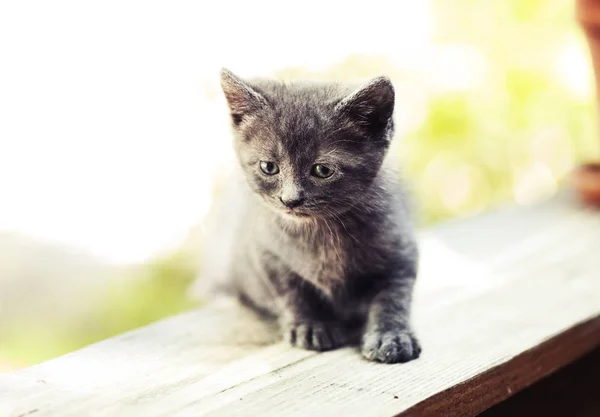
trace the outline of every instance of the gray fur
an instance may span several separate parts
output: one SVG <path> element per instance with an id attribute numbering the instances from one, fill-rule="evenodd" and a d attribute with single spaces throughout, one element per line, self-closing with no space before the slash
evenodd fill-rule
<path id="1" fill-rule="evenodd" d="M 383 163 L 393 132 L 394 89 L 388 78 L 377 78 L 359 88 L 334 84 L 294 83 L 288 84 L 265 80 L 245 81 L 224 69 L 221 74 L 221 83 L 231 112 L 235 147 L 243 179 L 235 192 L 235 198 L 241 201 L 227 275 L 227 285 L 241 300 L 267 317 L 279 320 L 284 338 L 294 346 L 318 350 L 332 349 L 346 344 L 354 328 L 362 332 L 362 353 L 367 359 L 389 363 L 410 361 L 420 355 L 420 346 L 410 326 L 409 314 L 418 255 L 403 188 Z M 322 179 L 310 174 L 315 162 L 326 165 L 335 171 L 330 178 Z M 279 174 L 268 176 L 261 171 L 260 161 L 269 161 L 278 164 Z M 291 200 L 303 203 L 294 209 L 284 206 Z"/>

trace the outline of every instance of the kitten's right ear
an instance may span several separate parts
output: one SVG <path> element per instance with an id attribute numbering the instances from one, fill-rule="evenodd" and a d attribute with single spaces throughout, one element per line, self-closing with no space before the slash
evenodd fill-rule
<path id="1" fill-rule="evenodd" d="M 223 68 L 220 72 L 220 76 L 221 86 L 225 96 L 231 115 L 233 123 L 236 127 L 240 124 L 246 116 L 266 105 L 266 101 L 264 97 L 250 86 L 243 80 L 228 70 Z"/>

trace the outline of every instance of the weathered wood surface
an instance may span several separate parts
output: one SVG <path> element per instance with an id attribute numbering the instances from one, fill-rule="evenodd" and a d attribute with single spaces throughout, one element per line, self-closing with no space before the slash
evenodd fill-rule
<path id="1" fill-rule="evenodd" d="M 97 416 L 287 416 L 330 415 L 388 417 L 397 415 L 418 416 L 432 415 L 455 416 L 474 415 L 600 345 L 600 213 L 583 210 L 567 195 L 534 207 L 508 209 L 467 220 L 456 221 L 422 234 L 422 271 L 415 298 L 415 325 L 425 350 L 421 358 L 408 364 L 386 365 L 365 362 L 354 347 L 320 354 L 289 348 L 280 343 L 271 344 L 275 331 L 233 305 L 223 304 L 171 318 L 28 369 L 0 375 L 0 416 L 68 417 Z"/>

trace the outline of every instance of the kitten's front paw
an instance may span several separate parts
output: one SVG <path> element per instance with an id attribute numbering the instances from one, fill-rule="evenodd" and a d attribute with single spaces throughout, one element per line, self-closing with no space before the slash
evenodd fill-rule
<path id="1" fill-rule="evenodd" d="M 342 346 L 346 343 L 346 337 L 342 329 L 336 325 L 330 325 L 318 322 L 302 322 L 284 326 L 283 330 L 284 338 L 290 345 L 310 350 L 322 351 L 329 350 Z"/>
<path id="2" fill-rule="evenodd" d="M 405 330 L 399 331 L 390 331 L 382 332 L 372 331 L 365 334 L 363 338 L 362 347 L 362 353 L 364 357 L 370 360 L 386 363 L 404 363 L 416 359 L 420 356 L 421 350 L 420 344 L 412 332 Z"/>

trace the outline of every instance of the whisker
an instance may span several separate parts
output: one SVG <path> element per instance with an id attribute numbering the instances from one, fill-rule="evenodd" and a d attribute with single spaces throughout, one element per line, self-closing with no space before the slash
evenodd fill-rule
<path id="1" fill-rule="evenodd" d="M 325 224 L 329 230 L 331 238 L 333 239 L 336 237 L 333 232 L 326 219 L 324 219 Z M 334 252 L 335 252 L 337 256 L 339 261 L 342 262 L 341 256 L 340 255 L 337 249 L 337 245 L 334 244 L 333 246 Z M 338 245 L 339 243 L 339 239 L 335 239 L 338 240 Z"/>
<path id="2" fill-rule="evenodd" d="M 342 220 L 339 216 L 332 212 L 331 214 L 338 220 L 347 233 L 353 240 L 362 245 L 361 242 L 360 242 L 351 234 Z"/>

